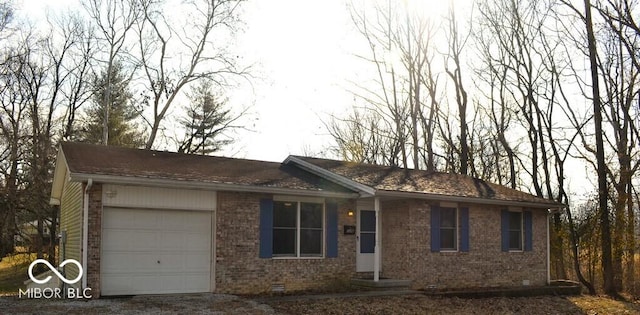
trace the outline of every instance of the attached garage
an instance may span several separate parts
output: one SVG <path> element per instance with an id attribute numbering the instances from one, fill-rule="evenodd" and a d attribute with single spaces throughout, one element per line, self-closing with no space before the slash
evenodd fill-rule
<path id="1" fill-rule="evenodd" d="M 105 185 L 103 189 L 104 206 L 102 220 L 101 268 L 101 295 L 120 295 L 209 292 L 213 290 L 213 271 L 215 192 L 198 190 L 187 190 L 134 186 Z"/>

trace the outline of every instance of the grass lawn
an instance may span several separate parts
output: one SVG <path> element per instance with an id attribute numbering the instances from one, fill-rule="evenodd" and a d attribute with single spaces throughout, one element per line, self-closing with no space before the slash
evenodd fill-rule
<path id="1" fill-rule="evenodd" d="M 509 298 L 503 297 L 470 299 L 434 297 L 419 294 L 395 296 L 355 297 L 340 296 L 329 298 L 313 299 L 308 296 L 298 296 L 295 300 L 269 299 L 254 300 L 250 297 L 239 297 L 230 295 L 210 294 L 171 294 L 100 299 L 86 301 L 76 300 L 67 300 L 19 299 L 15 297 L 0 297 L 0 314 L 8 313 L 15 314 L 30 314 L 39 313 L 68 315 L 119 314 L 168 314 L 179 313 L 186 314 L 205 313 L 228 314 L 409 314 L 558 314 L 640 314 L 640 304 L 631 302 L 619 302 L 603 296 L 548 296 Z"/>
<path id="2" fill-rule="evenodd" d="M 0 263 L 0 295 L 12 294 L 16 294 L 19 288 L 25 288 L 23 282 L 28 279 L 27 271 L 29 264 L 36 258 L 35 254 L 15 254 L 15 255 L 4 257 Z"/>
<path id="3" fill-rule="evenodd" d="M 572 296 L 568 297 L 550 296 L 510 298 L 503 297 L 470 299 L 431 297 L 420 295 L 406 295 L 400 296 L 341 298 L 318 300 L 290 301 L 276 301 L 266 302 L 279 314 L 444 314 L 448 315 L 455 314 L 592 314 L 640 314 L 640 305 L 636 303 L 616 301 L 604 296 Z"/>

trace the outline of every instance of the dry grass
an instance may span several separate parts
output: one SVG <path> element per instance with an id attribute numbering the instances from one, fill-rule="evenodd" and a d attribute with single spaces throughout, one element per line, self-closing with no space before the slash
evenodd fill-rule
<path id="1" fill-rule="evenodd" d="M 35 254 L 17 254 L 5 257 L 0 262 L 0 295 L 7 294 L 16 294 L 19 288 L 24 288 L 23 282 L 28 279 L 27 271 L 29 264 L 36 258 Z"/>
<path id="2" fill-rule="evenodd" d="M 582 295 L 584 296 L 568 297 L 569 300 L 585 312 L 585 314 L 640 314 L 640 305 L 636 302 L 629 302 L 619 301 L 601 296 L 590 296 Z"/>
<path id="3" fill-rule="evenodd" d="M 404 296 L 372 297 L 345 298 L 309 301 L 268 302 L 277 313 L 286 314 L 427 314 L 636 314 L 640 313 L 640 305 L 616 301 L 603 297 L 579 296 L 573 297 L 556 297 L 552 296 L 519 298 L 491 298 L 469 299 L 429 297 L 421 295 L 408 295 Z"/>
<path id="4" fill-rule="evenodd" d="M 173 295 L 141 296 L 125 298 L 100 299 L 87 301 L 73 300 L 31 300 L 14 297 L 0 297 L 0 314 L 8 313 L 15 314 L 62 314 L 66 315 L 79 314 L 83 315 L 102 314 L 225 314 L 405 314 L 586 314 L 640 314 L 640 305 L 636 303 L 621 302 L 600 296 L 577 296 L 567 297 L 551 296 L 512 298 L 486 298 L 470 299 L 431 297 L 419 294 L 395 296 L 357 297 L 341 297 L 317 299 L 310 299 L 306 296 L 293 297 L 289 296 L 285 299 L 269 298 L 256 300 L 228 295 L 208 294 L 194 294 L 192 295 Z"/>

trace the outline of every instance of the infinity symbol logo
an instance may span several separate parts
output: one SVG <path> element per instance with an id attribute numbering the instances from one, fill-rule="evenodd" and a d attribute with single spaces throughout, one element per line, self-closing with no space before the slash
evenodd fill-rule
<path id="1" fill-rule="evenodd" d="M 69 263 L 75 264 L 79 270 L 78 275 L 75 279 L 69 280 L 64 277 L 61 273 L 45 259 L 37 259 L 30 264 L 28 271 L 29 276 L 32 281 L 38 284 L 43 284 L 49 282 L 52 276 L 48 276 L 42 280 L 37 279 L 33 274 L 33 268 L 39 263 L 45 264 L 51 271 L 57 275 L 59 279 L 68 284 L 73 284 L 79 281 L 82 277 L 83 273 L 83 269 L 81 265 L 77 260 L 71 259 L 64 260 L 58 267 L 62 267 Z"/>

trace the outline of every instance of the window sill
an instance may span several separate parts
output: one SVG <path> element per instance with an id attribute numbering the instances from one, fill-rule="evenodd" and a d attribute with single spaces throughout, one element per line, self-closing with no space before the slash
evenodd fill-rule
<path id="1" fill-rule="evenodd" d="M 306 256 L 298 257 L 287 257 L 281 256 L 283 257 L 272 257 L 273 260 L 316 260 L 323 259 L 326 257 L 322 256 L 319 256 L 315 257 L 311 256 L 307 257 Z"/>

